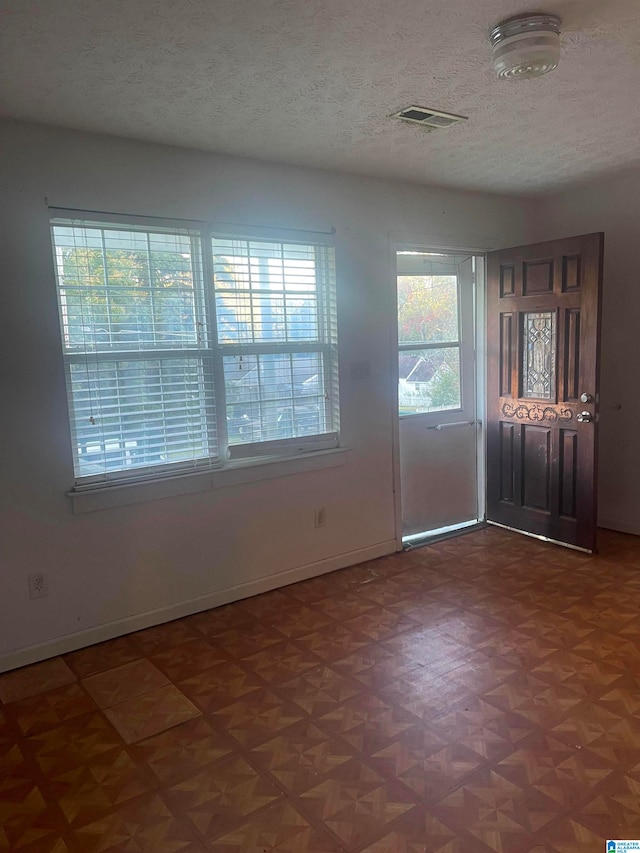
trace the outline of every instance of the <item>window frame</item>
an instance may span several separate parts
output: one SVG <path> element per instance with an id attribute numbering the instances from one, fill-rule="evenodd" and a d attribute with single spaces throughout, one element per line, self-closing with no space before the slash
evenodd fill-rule
<path id="1" fill-rule="evenodd" d="M 159 217 L 109 213 L 49 207 L 49 215 L 57 298 L 60 317 L 60 338 L 67 385 L 67 400 L 74 470 L 74 485 L 71 494 L 153 482 L 233 467 L 267 463 L 339 448 L 339 408 L 335 255 L 333 232 L 315 232 L 243 226 Z M 190 232 L 192 263 L 194 278 L 194 309 L 196 320 L 203 323 L 206 343 L 191 348 L 99 351 L 70 351 L 65 343 L 56 246 L 52 231 L 55 225 L 98 228 L 120 226 L 144 233 Z M 186 460 L 115 470 L 93 475 L 79 474 L 79 450 L 75 432 L 74 403 L 70 377 L 70 365 L 126 361 L 158 360 L 164 358 L 199 359 L 204 374 L 210 373 L 212 385 L 212 412 L 203 404 L 209 455 Z M 317 341 L 224 344 L 219 340 L 212 239 L 216 237 L 230 237 L 241 240 L 310 246 L 315 249 L 319 328 Z M 325 432 L 288 438 L 230 445 L 228 440 L 226 391 L 223 358 L 234 354 L 249 355 L 267 352 L 312 352 L 321 354 L 325 386 Z M 326 252 L 326 258 L 321 262 L 319 256 Z"/>
<path id="2" fill-rule="evenodd" d="M 398 358 L 403 353 L 453 349 L 458 349 L 458 374 L 460 393 L 460 405 L 458 406 L 436 409 L 431 409 L 427 411 L 402 413 L 398 404 L 398 417 L 403 420 L 410 418 L 430 416 L 437 418 L 444 414 L 454 414 L 463 412 L 465 408 L 464 389 L 462 370 L 463 349 L 462 344 L 463 331 L 462 326 L 463 321 L 462 312 L 461 285 L 460 276 L 456 268 L 455 273 L 437 273 L 436 275 L 455 277 L 456 281 L 456 307 L 458 335 L 456 340 L 452 340 L 432 342 L 403 342 L 400 338 L 400 330 L 398 324 L 398 341 L 397 348 Z M 396 273 L 396 289 L 398 285 L 398 279 L 412 277 L 428 277 L 434 274 L 420 273 L 403 273 Z"/>
<path id="3" fill-rule="evenodd" d="M 323 405 L 323 422 L 331 427 L 324 432 L 296 436 L 282 439 L 268 438 L 264 440 L 239 443 L 230 443 L 228 439 L 228 422 L 226 416 L 220 431 L 223 458 L 238 460 L 265 456 L 271 450 L 277 455 L 330 449 L 339 446 L 338 433 L 339 415 L 337 379 L 332 376 L 332 366 L 337 372 L 337 311 L 331 303 L 332 296 L 335 304 L 335 259 L 321 254 L 334 251 L 331 245 L 295 238 L 273 240 L 263 234 L 257 235 L 227 234 L 216 229 L 211 236 L 215 238 L 227 238 L 247 243 L 247 248 L 252 241 L 278 243 L 282 246 L 299 245 L 314 248 L 314 268 L 317 284 L 316 288 L 318 329 L 317 340 L 261 340 L 244 343 L 222 342 L 217 338 L 221 369 L 220 382 L 224 384 L 224 359 L 236 356 L 289 355 L 300 353 L 320 355 L 322 363 L 324 398 Z M 244 287 L 240 288 L 216 288 L 214 275 L 212 275 L 214 285 L 212 291 L 213 310 L 217 316 L 215 301 L 218 293 L 243 294 L 251 299 L 262 292 L 261 288 Z M 286 301 L 284 312 L 286 325 Z M 247 250 L 247 259 L 252 257 Z M 288 292 L 283 288 L 284 297 Z"/>

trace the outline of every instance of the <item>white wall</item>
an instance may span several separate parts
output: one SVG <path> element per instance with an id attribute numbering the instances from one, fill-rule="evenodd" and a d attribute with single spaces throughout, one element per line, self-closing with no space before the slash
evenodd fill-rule
<path id="1" fill-rule="evenodd" d="M 601 179 L 546 198 L 537 203 L 537 237 L 542 240 L 600 231 L 605 232 L 605 250 L 602 321 L 599 491 L 599 525 L 640 535 L 640 443 L 637 438 L 640 415 L 640 398 L 636 376 L 640 359 L 640 268 L 636 254 L 638 250 L 638 224 L 640 220 L 640 170 Z"/>
<path id="2" fill-rule="evenodd" d="M 530 205 L 514 199 L 448 191 L 278 166 L 6 121 L 0 129 L 0 264 L 3 295 L 0 325 L 0 527 L 0 670 L 282 583 L 274 574 L 297 569 L 309 575 L 394 550 L 392 440 L 394 391 L 391 382 L 394 283 L 389 238 L 391 232 L 449 245 L 488 247 L 521 243 L 530 235 Z M 77 515 L 65 493 L 73 482 L 72 462 L 46 201 L 52 206 L 322 230 L 336 227 L 343 442 L 352 448 L 343 466 Z M 47 598 L 29 600 L 27 574 L 45 570 L 51 591 Z M 355 361 L 371 362 L 371 380 L 351 381 L 348 366 Z M 313 509 L 327 507 L 327 527 L 315 530 Z"/>

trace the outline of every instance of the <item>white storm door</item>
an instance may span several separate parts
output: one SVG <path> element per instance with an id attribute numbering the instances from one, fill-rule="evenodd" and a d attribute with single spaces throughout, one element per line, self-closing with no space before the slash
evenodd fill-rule
<path id="1" fill-rule="evenodd" d="M 404 541 L 440 530 L 477 521 L 479 516 L 478 483 L 479 424 L 477 412 L 475 350 L 475 270 L 483 266 L 483 259 L 472 255 L 411 251 L 398 251 L 397 257 L 399 390 L 399 453 L 401 493 L 402 536 Z"/>

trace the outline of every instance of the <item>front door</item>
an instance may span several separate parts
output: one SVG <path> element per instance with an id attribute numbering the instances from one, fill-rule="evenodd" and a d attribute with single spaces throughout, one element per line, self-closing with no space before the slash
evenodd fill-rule
<path id="1" fill-rule="evenodd" d="M 487 520 L 592 552 L 596 548 L 597 415 L 601 285 L 602 279 L 603 235 L 599 233 L 493 252 L 487 257 Z"/>

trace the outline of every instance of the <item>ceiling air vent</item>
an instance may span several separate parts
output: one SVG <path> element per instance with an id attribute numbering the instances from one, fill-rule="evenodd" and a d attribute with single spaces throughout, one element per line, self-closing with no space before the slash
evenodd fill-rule
<path id="1" fill-rule="evenodd" d="M 391 117 L 414 124 L 420 125 L 424 127 L 428 130 L 447 127 L 460 122 L 468 120 L 467 117 L 443 112 L 419 106 L 413 105 L 392 114 Z"/>

